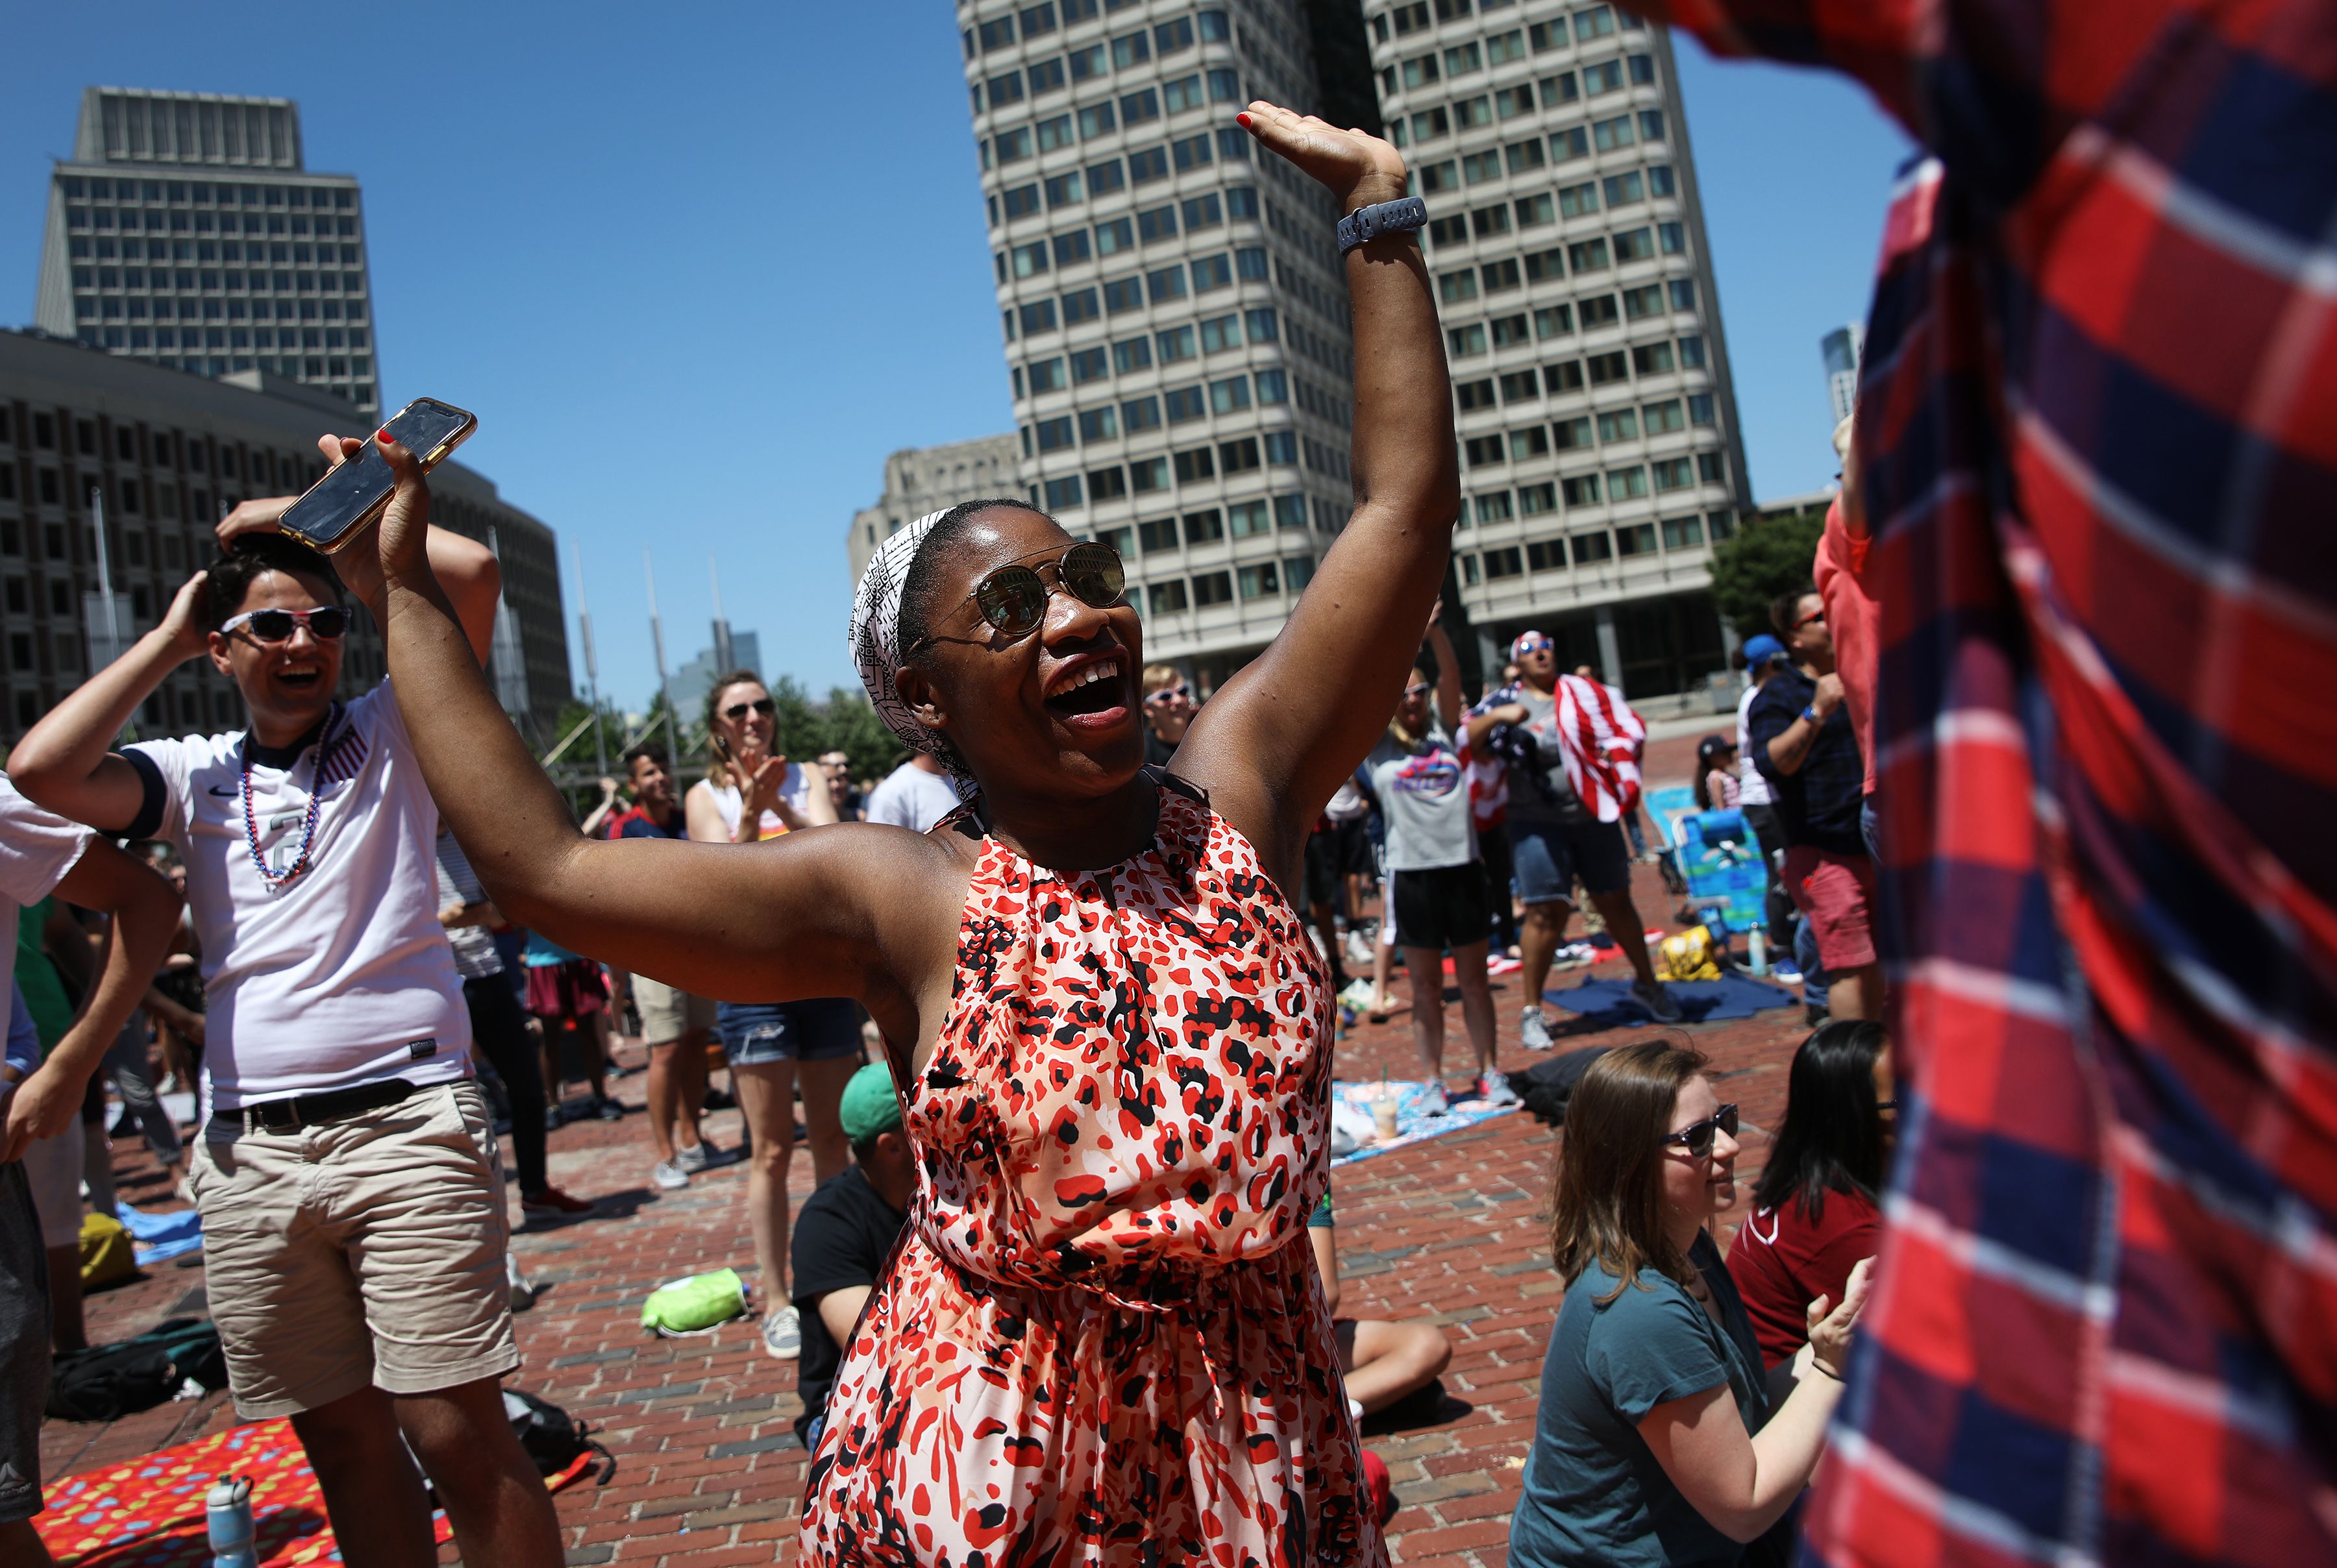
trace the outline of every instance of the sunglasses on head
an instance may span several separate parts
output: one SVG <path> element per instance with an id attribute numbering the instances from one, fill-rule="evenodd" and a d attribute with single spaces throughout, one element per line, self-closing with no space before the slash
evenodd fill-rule
<path id="1" fill-rule="evenodd" d="M 297 626 L 305 626 L 313 637 L 321 640 L 337 640 L 346 632 L 350 615 L 343 608 L 328 606 L 303 610 L 268 609 L 240 613 L 221 623 L 220 633 L 230 636 L 239 629 L 248 629 L 253 640 L 264 643 L 278 643 L 288 640 Z"/>
<path id="2" fill-rule="evenodd" d="M 732 705 L 721 710 L 723 717 L 733 723 L 742 723 L 750 712 L 767 717 L 774 716 L 776 709 L 774 699 L 768 697 L 749 703 L 743 702 Z"/>
<path id="3" fill-rule="evenodd" d="M 1172 701 L 1189 696 L 1189 687 L 1183 681 L 1162 688 L 1147 696 L 1142 699 L 1144 706 L 1163 706 Z"/>
<path id="4" fill-rule="evenodd" d="M 1736 1136 L 1740 1124 L 1739 1108 L 1736 1104 L 1726 1104 L 1719 1106 L 1713 1115 L 1667 1135 L 1662 1141 L 1667 1144 L 1680 1144 L 1693 1157 L 1702 1157 L 1711 1153 L 1715 1144 L 1716 1132 L 1725 1132 L 1733 1138 Z"/>
<path id="5" fill-rule="evenodd" d="M 1042 561 L 1037 567 L 1022 564 L 1026 557 L 993 570 L 977 582 L 969 597 L 984 622 L 997 633 L 1013 640 L 1031 634 L 1043 619 L 1052 591 L 1043 573 L 1052 572 L 1055 584 L 1091 609 L 1109 609 L 1122 602 L 1125 585 L 1124 567 L 1120 556 L 1108 546 L 1085 541 L 1072 545 L 1051 562 Z M 907 652 L 933 641 L 953 640 L 929 634 L 917 639 Z"/>

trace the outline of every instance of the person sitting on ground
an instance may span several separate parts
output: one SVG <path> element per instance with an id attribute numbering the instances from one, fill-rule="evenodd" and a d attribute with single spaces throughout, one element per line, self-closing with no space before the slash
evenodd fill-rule
<path id="1" fill-rule="evenodd" d="M 1694 795 L 1700 811 L 1736 809 L 1739 806 L 1740 791 L 1736 743 L 1726 735 L 1716 734 L 1703 736 L 1698 745 Z"/>
<path id="2" fill-rule="evenodd" d="M 1873 911 L 1880 888 L 1862 830 L 1866 766 L 1847 710 L 1824 602 L 1814 588 L 1774 600 L 1770 617 L 1794 658 L 1764 685 L 1746 712 L 1755 765 L 1771 785 L 1779 825 L 1786 842 L 1783 878 L 1797 909 L 1814 937 L 1817 958 L 1830 978 L 1826 1009 L 1836 1019 L 1880 1018 L 1884 991 Z"/>
<path id="3" fill-rule="evenodd" d="M 650 1178 L 658 1190 L 673 1191 L 687 1187 L 691 1174 L 708 1168 L 721 1154 L 703 1137 L 699 1117 L 708 1089 L 707 1051 L 714 1040 L 718 1017 L 716 1004 L 645 975 L 626 973 L 621 979 L 640 1018 L 648 1065 L 647 1109 L 655 1159 Z M 635 808 L 612 837 L 687 840 L 686 814 L 676 796 L 664 748 L 656 742 L 643 742 L 624 754 Z"/>
<path id="4" fill-rule="evenodd" d="M 928 754 L 913 753 L 871 792 L 865 809 L 865 820 L 924 833 L 957 808 L 961 801 L 956 788 L 939 764 Z"/>
<path id="5" fill-rule="evenodd" d="M 1497 1065 L 1498 1044 L 1486 963 L 1490 919 L 1467 781 L 1471 750 L 1462 721 L 1462 694 L 1456 653 L 1441 622 L 1433 618 L 1426 636 L 1439 668 L 1433 681 L 1416 667 L 1385 735 L 1364 766 L 1385 824 L 1389 881 L 1385 907 L 1394 945 L 1400 945 L 1412 991 L 1412 1032 L 1427 1086 L 1426 1114 L 1441 1116 L 1449 1109 L 1442 1065 L 1444 1038 L 1444 953 L 1451 951 L 1464 1020 L 1475 1057 L 1474 1092 L 1488 1105 L 1505 1105 L 1518 1103 Z"/>
<path id="6" fill-rule="evenodd" d="M 500 1380 L 519 1366 L 505 1267 L 509 1229 L 491 1111 L 471 1068 L 471 1030 L 460 978 L 439 923 L 433 858 L 439 810 L 415 763 L 405 717 L 386 681 L 345 704 L 335 697 L 349 614 L 333 563 L 277 531 L 289 496 L 244 502 L 217 526 L 222 557 L 182 586 L 158 627 L 70 694 L 17 744 L 9 772 L 28 797 L 109 834 L 167 838 L 183 859 L 211 998 L 201 1076 L 206 1118 L 191 1172 L 204 1236 L 205 1284 L 239 1413 L 248 1419 L 288 1415 L 319 1481 L 337 1534 L 371 1543 L 376 1563 L 435 1562 L 425 1471 L 465 1562 L 550 1568 L 562 1555 L 551 1499 L 505 1416 Z M 110 746 L 171 670 L 198 656 L 234 681 L 250 714 L 246 731 Z M 442 577 L 453 635 L 477 658 L 488 649 L 500 588 L 497 564 L 484 545 L 432 528 L 414 541 Z M 376 572 L 362 550 L 341 560 Z"/>
<path id="7" fill-rule="evenodd" d="M 1895 1125 L 1894 1081 L 1887 1036 L 1881 1023 L 1842 1019 L 1817 1027 L 1800 1046 L 1791 1065 L 1786 1111 L 1755 1192 L 1753 1211 L 1738 1232 L 1727 1264 L 1770 1366 L 1789 1360 L 1808 1339 L 1804 1307 L 1820 1295 L 1840 1300 L 1855 1263 L 1876 1253 L 1881 1225 L 1878 1200 L 1887 1171 Z"/>
<path id="8" fill-rule="evenodd" d="M 1635 973 L 1631 994 L 1658 1022 L 1679 1022 L 1678 1005 L 1655 974 L 1630 890 L 1630 857 L 1619 822 L 1638 806 L 1639 789 L 1634 737 L 1644 737 L 1644 726 L 1611 689 L 1580 676 L 1559 677 L 1555 643 L 1547 635 L 1530 629 L 1518 635 L 1511 650 L 1521 677 L 1473 714 L 1469 726 L 1472 749 L 1483 751 L 1498 725 L 1520 731 L 1524 743 L 1510 761 L 1507 815 L 1518 893 L 1526 912 L 1521 945 L 1524 997 L 1521 1039 L 1527 1049 L 1549 1049 L 1552 1044 L 1543 1010 L 1543 988 L 1565 932 L 1577 878 Z M 1585 729 L 1603 737 L 1588 749 L 1577 738 Z"/>
<path id="9" fill-rule="evenodd" d="M 799 1316 L 788 1297 L 788 1175 L 797 1141 L 796 1104 L 800 1098 L 816 1184 L 841 1172 L 849 1157 L 836 1113 L 844 1086 L 864 1059 L 857 1006 L 849 998 L 818 997 L 781 1002 L 722 1000 L 717 1007 L 717 1026 L 742 1113 L 748 1161 L 747 1203 L 764 1308 L 761 1334 L 765 1352 L 776 1359 L 794 1359 L 801 1349 Z M 705 711 L 709 756 L 708 777 L 691 788 L 685 803 L 690 839 L 700 843 L 755 844 L 834 823 L 834 798 L 825 787 L 815 789 L 807 770 L 773 753 L 777 706 L 758 677 L 741 668 L 709 687 Z M 740 996 L 736 979 L 726 981 L 725 997 Z M 872 800 L 872 821 L 883 806 Z"/>
<path id="10" fill-rule="evenodd" d="M 1384 1568 L 1354 1419 L 1324 1371 L 1335 1354 L 1311 1249 L 1294 1244 L 1325 1184 L 1335 1008 L 1293 903 L 1307 828 L 1377 740 L 1412 658 L 1385 629 L 1423 624 L 1449 561 L 1461 486 L 1441 332 L 1419 240 L 1393 228 L 1360 237 L 1344 260 L 1354 335 L 1354 510 L 1275 640 L 1219 689 L 1181 742 L 1175 773 L 1145 768 L 1137 685 L 1145 633 L 1117 554 L 1017 499 L 971 499 L 909 522 L 873 553 L 856 596 L 849 644 L 871 705 L 904 746 L 939 755 L 969 786 L 969 803 L 925 835 L 879 823 L 844 824 L 755 847 L 581 839 L 564 799 L 533 764 L 419 548 L 430 487 L 414 453 L 377 439 L 397 487 L 361 557 L 397 694 L 435 790 L 505 912 L 586 951 L 616 953 L 670 981 L 772 1003 L 841 990 L 866 1004 L 890 1054 L 920 1180 L 911 1219 L 846 1351 L 808 1475 L 797 1558 L 807 1568 L 1008 1557 L 1120 1567 L 1207 1559 Z M 1241 125 L 1369 225 L 1410 217 L 1403 156 L 1382 140 L 1256 102 Z M 362 445 L 328 436 L 319 450 L 341 462 Z"/>
<path id="11" fill-rule="evenodd" d="M 1867 1294 L 1868 1263 L 1853 1271 L 1841 1303 L 1816 1300 L 1806 1308 L 1813 1366 L 1786 1397 L 1773 1404 L 1758 1341 L 1706 1226 L 1735 1204 L 1737 1106 L 1718 1102 L 1702 1053 L 1660 1037 L 1608 1050 L 1589 1066 L 1569 1099 L 1557 1156 L 1550 1233 L 1553 1264 L 1566 1286 L 1542 1372 L 1537 1425 L 1510 1534 L 1509 1561 L 1521 1568 L 1579 1564 L 1731 1563 L 1782 1518 L 1806 1485 L 1824 1448 L 1825 1425 L 1838 1400 L 1853 1328 Z"/>
<path id="12" fill-rule="evenodd" d="M 1147 724 L 1146 759 L 1149 765 L 1165 768 L 1171 765 L 1178 748 L 1196 711 L 1188 681 L 1173 665 L 1154 664 L 1146 666 L 1142 675 L 1144 718 Z"/>
<path id="13" fill-rule="evenodd" d="M 797 1382 L 803 1407 L 794 1427 L 807 1451 L 817 1449 L 827 1399 L 854 1329 L 904 1226 L 918 1183 L 915 1158 L 906 1136 L 889 1067 L 879 1062 L 862 1066 L 845 1086 L 838 1115 L 852 1151 L 853 1164 L 816 1188 L 797 1214 L 791 1242 L 792 1290 L 804 1334 Z"/>
<path id="14" fill-rule="evenodd" d="M 1331 1195 L 1327 1191 L 1309 1219 L 1307 1232 L 1332 1317 L 1339 1366 L 1355 1419 L 1384 1410 L 1433 1383 L 1451 1362 L 1453 1347 L 1440 1329 L 1427 1322 L 1360 1320 L 1337 1315 L 1342 1298 L 1335 1216 Z"/>

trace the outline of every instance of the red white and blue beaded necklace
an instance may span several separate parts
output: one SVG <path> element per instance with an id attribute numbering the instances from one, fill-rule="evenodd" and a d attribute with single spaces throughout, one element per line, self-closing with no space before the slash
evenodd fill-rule
<path id="1" fill-rule="evenodd" d="M 312 755 L 312 780 L 310 796 L 298 848 L 289 866 L 280 875 L 271 871 L 259 848 L 258 829 L 252 802 L 251 775 L 251 742 L 248 734 L 241 750 L 241 793 L 248 852 L 268 891 L 274 896 L 310 869 L 314 838 L 319 819 L 322 793 L 322 765 L 342 709 L 337 700 L 329 709 Z"/>

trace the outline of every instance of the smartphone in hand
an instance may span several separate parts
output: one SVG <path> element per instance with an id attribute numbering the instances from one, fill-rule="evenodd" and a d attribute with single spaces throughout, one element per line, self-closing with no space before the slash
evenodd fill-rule
<path id="1" fill-rule="evenodd" d="M 395 476 L 370 436 L 357 455 L 331 470 L 287 510 L 278 523 L 279 531 L 328 555 L 347 545 L 381 515 L 394 490 Z M 416 455 L 425 472 L 435 465 L 474 431 L 477 422 L 473 414 L 435 399 L 416 398 L 386 423 L 387 433 Z"/>

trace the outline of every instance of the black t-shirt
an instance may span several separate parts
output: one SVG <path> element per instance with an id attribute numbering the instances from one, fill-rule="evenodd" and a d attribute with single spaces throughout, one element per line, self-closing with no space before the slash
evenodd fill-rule
<path id="1" fill-rule="evenodd" d="M 905 1213 L 885 1203 L 856 1164 L 820 1185 L 803 1205 L 795 1219 L 790 1249 L 794 1284 L 793 1301 L 799 1310 L 802 1340 L 798 1366 L 798 1389 L 805 1408 L 794 1424 L 797 1436 L 808 1444 L 810 1422 L 822 1413 L 840 1368 L 841 1350 L 816 1311 L 816 1298 L 838 1290 L 873 1286 L 905 1222 Z"/>
<path id="2" fill-rule="evenodd" d="M 1150 766 L 1166 767 L 1172 763 L 1179 744 L 1164 740 L 1148 725 L 1145 733 L 1146 764 Z"/>

